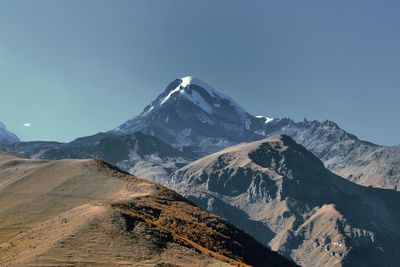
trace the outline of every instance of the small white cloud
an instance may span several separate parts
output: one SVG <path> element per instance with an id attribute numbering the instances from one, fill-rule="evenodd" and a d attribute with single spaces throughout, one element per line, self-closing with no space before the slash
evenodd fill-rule
<path id="1" fill-rule="evenodd" d="M 23 126 L 26 127 L 31 127 L 31 123 L 24 123 Z"/>

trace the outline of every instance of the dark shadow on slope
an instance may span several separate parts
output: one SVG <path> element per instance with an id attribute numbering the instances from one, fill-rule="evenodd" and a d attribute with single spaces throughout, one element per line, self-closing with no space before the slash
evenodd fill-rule
<path id="1" fill-rule="evenodd" d="M 261 222 L 257 221 L 251 220 L 246 213 L 238 208 L 232 206 L 220 200 L 215 198 L 211 198 L 210 200 L 204 199 L 200 199 L 193 196 L 185 196 L 191 202 L 205 210 L 220 216 L 224 218 L 237 227 L 245 231 L 252 236 L 259 242 L 265 246 L 268 246 L 268 244 L 272 239 L 276 235 L 271 229 Z"/>

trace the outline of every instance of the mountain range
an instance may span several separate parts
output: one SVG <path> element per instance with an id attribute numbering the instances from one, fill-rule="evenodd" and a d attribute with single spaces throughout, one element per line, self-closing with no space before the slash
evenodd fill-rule
<path id="1" fill-rule="evenodd" d="M 238 143 L 259 140 L 272 135 L 285 134 L 304 146 L 320 158 L 331 171 L 361 185 L 400 190 L 400 147 L 384 147 L 360 140 L 355 136 L 345 131 L 332 121 L 317 122 L 313 121 L 296 122 L 288 118 L 278 119 L 269 118 L 264 116 L 254 116 L 245 111 L 236 101 L 218 92 L 209 85 L 198 79 L 191 77 L 184 77 L 173 82 L 139 115 L 129 120 L 111 132 L 118 134 L 124 134 L 138 131 L 155 136 L 174 147 L 195 153 L 200 157 Z"/>
<path id="2" fill-rule="evenodd" d="M 387 147 L 361 140 L 342 129 L 332 121 L 308 121 L 296 122 L 289 118 L 271 118 L 267 116 L 255 116 L 249 113 L 231 98 L 217 91 L 205 82 L 192 77 L 185 77 L 174 81 L 138 115 L 112 130 L 80 138 L 68 143 L 41 141 L 0 143 L 0 150 L 26 155 L 40 162 L 69 159 L 75 161 L 97 158 L 101 162 L 106 161 L 131 174 L 151 180 L 176 191 L 201 208 L 222 217 L 237 227 L 244 230 L 257 241 L 303 266 L 395 266 L 398 261 L 400 236 L 400 215 L 397 207 L 400 201 L 400 146 Z"/>
<path id="3" fill-rule="evenodd" d="M 400 190 L 400 146 L 387 147 L 360 140 L 354 135 L 347 132 L 331 121 L 310 121 L 296 122 L 288 118 L 270 118 L 263 116 L 254 116 L 247 112 L 233 99 L 219 92 L 205 82 L 193 77 L 185 77 L 173 81 L 152 103 L 146 106 L 141 114 L 127 121 L 118 127 L 105 133 L 99 133 L 91 136 L 79 138 L 72 142 L 65 144 L 53 142 L 25 142 L 0 146 L 4 150 L 30 155 L 36 157 L 50 159 L 71 158 L 71 150 L 84 150 L 88 147 L 95 145 L 103 138 L 118 138 L 138 132 L 143 133 L 147 136 L 153 136 L 185 154 L 183 161 L 178 159 L 180 165 L 238 143 L 260 140 L 269 136 L 284 134 L 289 136 L 312 152 L 321 159 L 327 168 L 333 172 L 345 178 L 361 185 Z M 138 162 L 126 156 L 118 166 L 127 171 L 139 170 L 135 166 Z M 173 166 L 157 172 L 149 178 L 153 178 L 157 175 L 168 174 L 177 168 Z M 89 158 L 93 156 L 93 152 L 81 152 L 73 157 L 84 158 Z M 139 173 L 146 172 L 147 163 Z M 116 160 L 111 161 L 118 165 Z"/>

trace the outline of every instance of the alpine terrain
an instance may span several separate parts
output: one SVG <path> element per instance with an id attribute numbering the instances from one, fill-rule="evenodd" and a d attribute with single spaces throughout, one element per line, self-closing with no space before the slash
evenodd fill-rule
<path id="1" fill-rule="evenodd" d="M 177 79 L 167 86 L 166 90 L 160 95 L 149 105 L 144 110 L 141 114 L 129 120 L 113 131 L 118 134 L 125 134 L 139 131 L 148 134 L 153 135 L 177 148 L 185 149 L 204 155 L 230 145 L 240 142 L 253 140 L 260 137 L 256 132 L 262 125 L 261 120 L 249 114 L 238 104 L 233 99 L 218 92 L 209 85 L 198 79 L 191 77 L 185 77 L 181 79 Z"/>
<path id="2" fill-rule="evenodd" d="M 387 147 L 360 140 L 355 136 L 343 130 L 335 123 L 331 121 L 326 121 L 322 122 L 305 120 L 297 123 L 290 119 L 277 119 L 270 122 L 262 133 L 263 135 L 268 136 L 279 134 L 283 134 L 291 136 L 295 141 L 304 146 L 322 160 L 327 168 L 337 174 L 356 183 L 367 186 L 400 190 L 400 146 Z"/>
<path id="3" fill-rule="evenodd" d="M 33 158 L 58 160 L 59 159 L 87 159 L 100 158 L 118 167 L 135 175 L 156 181 L 165 179 L 169 174 L 192 161 L 193 155 L 189 153 L 185 153 L 176 149 L 154 137 L 137 132 L 125 135 L 117 135 L 109 133 L 101 133 L 91 136 L 79 138 L 69 143 L 47 142 L 40 141 L 30 142 L 21 142 L 16 144 L 0 146 L 5 150 L 29 156 Z"/>
<path id="4" fill-rule="evenodd" d="M 0 169 L 0 199 L 6 205 L 0 211 L 3 238 L 3 260 L 11 264 L 71 263 L 57 251 L 64 247 L 64 237 L 57 237 L 57 248 L 51 243 L 48 254 L 24 251 L 25 241 L 33 236 L 25 232 L 41 225 L 46 227 L 63 216 L 72 221 L 70 211 L 83 205 L 100 205 L 107 215 L 102 215 L 110 232 L 116 231 L 114 221 L 126 221 L 123 236 L 133 229 L 127 216 L 144 216 L 151 235 L 163 236 L 156 231 L 173 231 L 166 240 L 176 243 L 175 232 L 165 226 L 171 223 L 174 227 L 182 224 L 163 220 L 159 219 L 163 212 L 176 214 L 168 206 L 179 197 L 173 196 L 144 203 L 144 210 L 134 210 L 136 204 L 131 204 L 133 196 L 144 190 L 147 196 L 157 195 L 157 185 L 147 182 L 145 187 L 130 184 L 132 177 L 106 164 L 104 160 L 131 174 L 160 183 L 182 194 L 202 208 L 226 218 L 229 222 L 244 230 L 263 244 L 304 266 L 391 266 L 399 260 L 400 216 L 398 211 L 400 183 L 400 147 L 387 147 L 360 140 L 331 121 L 310 121 L 296 122 L 288 118 L 279 119 L 252 115 L 231 98 L 217 91 L 205 82 L 192 76 L 174 80 L 142 113 L 110 131 L 80 138 L 68 143 L 43 141 L 21 142 L 7 131 L 8 141 L 0 142 L 0 149 L 32 157 L 31 160 L 3 154 L 6 159 Z M 224 262 L 235 261 L 257 266 L 262 260 L 245 258 L 246 253 L 240 253 L 230 246 L 230 235 L 226 234 L 226 239 L 215 241 L 224 252 L 209 249 L 215 246 L 213 242 L 197 243 L 198 237 L 183 235 L 197 251 Z M 197 211 L 172 220 L 186 223 L 205 232 L 202 215 L 196 217 Z M 87 262 L 91 256 L 89 247 L 87 254 L 70 253 L 77 262 Z M 125 179 L 119 180 L 116 191 L 109 194 L 115 179 L 109 179 L 109 172 Z M 140 256 L 127 253 L 114 258 L 113 263 Z M 84 223 L 72 228 L 78 232 L 92 225 Z M 186 213 L 193 207 L 182 198 L 182 206 Z M 70 243 L 71 250 L 77 243 L 92 246 L 83 239 Z M 204 223 L 218 233 L 220 224 Z M 148 247 L 160 249 L 160 245 L 148 239 Z M 96 214 L 87 221 L 104 221 Z M 106 175 L 95 166 L 106 166 Z M 156 258 L 151 263 L 163 262 L 163 258 Z M 197 265 L 204 265 L 204 261 L 196 258 Z M 39 228 L 37 237 L 46 235 Z M 26 185 L 21 192 L 13 189 Z M 51 202 L 54 210 L 45 205 Z M 225 252 L 227 244 L 231 252 Z M 110 242 L 107 235 L 104 242 Z"/>
<path id="5" fill-rule="evenodd" d="M 206 83 L 196 78 L 188 76 L 174 81 L 150 104 L 144 108 L 143 112 L 111 131 L 80 138 L 70 143 L 44 142 L 25 142 L 9 145 L 0 145 L 1 149 L 43 159 L 86 158 L 99 157 L 105 159 L 127 171 L 151 179 L 163 180 L 169 174 L 181 166 L 195 159 L 239 143 L 260 140 L 269 136 L 284 134 L 289 136 L 319 157 L 328 169 L 345 178 L 361 185 L 400 190 L 400 146 L 387 147 L 360 140 L 355 136 L 345 131 L 332 121 L 310 121 L 296 122 L 288 118 L 279 119 L 262 116 L 254 116 L 247 112 L 233 99 L 219 92 Z M 150 140 L 143 143 L 163 142 L 175 148 L 173 155 L 161 156 L 151 153 L 136 155 L 129 140 L 138 132 L 143 132 L 141 140 L 153 135 L 158 141 Z M 107 149 L 112 143 L 118 143 L 115 148 Z M 149 149 L 154 152 L 158 145 Z"/>
<path id="6" fill-rule="evenodd" d="M 360 140 L 355 136 L 343 130 L 336 124 L 330 121 L 319 122 L 313 121 L 296 122 L 288 118 L 278 119 L 269 118 L 264 116 L 254 116 L 245 111 L 236 101 L 220 93 L 206 83 L 196 78 L 190 77 L 185 77 L 174 81 L 139 115 L 127 121 L 111 133 L 124 134 L 140 131 L 158 138 L 178 149 L 195 153 L 200 157 L 237 143 L 259 140 L 269 136 L 280 134 L 288 135 L 319 157 L 331 171 L 361 185 L 400 190 L 400 146 L 394 147 L 385 147 Z"/>
<path id="7" fill-rule="evenodd" d="M 281 135 L 253 142 L 233 146 L 200 159 L 182 168 L 171 175 L 168 186 L 174 189 L 204 209 L 226 218 L 232 223 L 245 230 L 261 242 L 269 245 L 271 249 L 289 257 L 302 266 L 396 266 L 400 259 L 400 211 L 398 206 L 400 202 L 400 193 L 395 191 L 360 186 L 330 172 L 316 156 L 287 136 Z"/>
<path id="8" fill-rule="evenodd" d="M 181 196 L 162 186 L 127 174 L 100 160 L 69 160 L 49 161 L 29 159 L 1 152 L 0 157 L 0 260 L 0 266 L 185 266 L 294 266 L 294 264 L 263 246 L 243 231 L 235 227 L 219 217 L 211 215 L 195 206 Z"/>

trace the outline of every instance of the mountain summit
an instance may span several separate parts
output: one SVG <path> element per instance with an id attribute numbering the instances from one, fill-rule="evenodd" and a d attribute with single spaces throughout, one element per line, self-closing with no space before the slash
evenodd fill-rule
<path id="1" fill-rule="evenodd" d="M 178 101 L 186 100 L 199 107 L 203 111 L 209 115 L 221 113 L 224 107 L 230 109 L 240 121 L 247 121 L 248 114 L 242 107 L 231 98 L 217 91 L 207 83 L 197 78 L 190 76 L 189 76 L 176 80 L 168 86 L 164 93 L 159 96 L 153 103 L 146 108 L 142 115 L 144 115 L 164 105 L 173 104 L 178 104 Z"/>
<path id="2" fill-rule="evenodd" d="M 217 91 L 212 87 L 206 83 L 196 78 L 188 76 L 174 81 L 167 86 L 166 90 L 155 99 L 150 105 L 146 106 L 141 114 L 126 122 L 113 131 L 125 134 L 139 131 L 156 136 L 162 140 L 178 148 L 191 147 L 195 150 L 200 148 L 202 152 L 207 153 L 232 144 L 239 142 L 257 139 L 255 132 L 263 124 L 264 120 L 253 116 L 248 113 L 235 101 L 231 98 Z"/>

